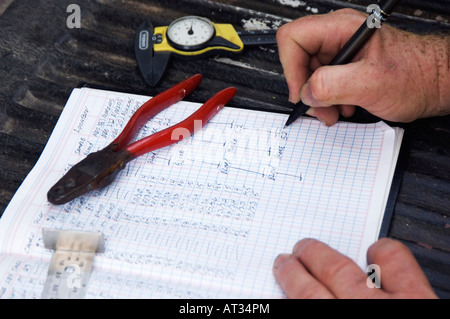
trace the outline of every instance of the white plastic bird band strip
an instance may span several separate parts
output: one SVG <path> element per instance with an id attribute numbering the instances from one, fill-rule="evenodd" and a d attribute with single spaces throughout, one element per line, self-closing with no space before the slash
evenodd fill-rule
<path id="1" fill-rule="evenodd" d="M 44 244 L 45 248 L 54 250 L 47 276 L 43 292 L 41 297 L 47 299 L 80 299 L 85 296 L 95 254 L 104 252 L 104 238 L 102 233 L 90 232 L 69 231 L 44 228 L 43 233 Z"/>

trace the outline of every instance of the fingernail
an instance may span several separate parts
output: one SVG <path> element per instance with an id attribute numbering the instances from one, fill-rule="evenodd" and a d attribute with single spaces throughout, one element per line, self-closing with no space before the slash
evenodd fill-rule
<path id="1" fill-rule="evenodd" d="M 316 117 L 323 125 L 328 126 L 327 122 L 323 119 L 317 116 L 316 108 L 315 107 L 311 107 L 304 113 L 306 114 L 313 117 Z"/>
<path id="2" fill-rule="evenodd" d="M 296 96 L 298 97 L 294 98 L 294 95 L 290 93 L 289 95 L 289 99 L 288 101 L 293 104 L 297 104 L 300 100 L 300 97 Z"/>
<path id="3" fill-rule="evenodd" d="M 296 243 L 294 247 L 293 248 L 293 253 L 294 255 L 298 255 L 301 251 L 312 239 L 310 238 L 305 238 Z"/>
<path id="4" fill-rule="evenodd" d="M 273 266 L 273 270 L 277 270 L 284 262 L 286 262 L 289 257 L 289 254 L 280 254 L 275 258 Z"/>
<path id="5" fill-rule="evenodd" d="M 327 123 L 324 119 L 318 118 L 318 120 L 320 120 L 323 125 L 328 126 L 329 126 Z"/>
<path id="6" fill-rule="evenodd" d="M 303 87 L 301 93 L 301 99 L 303 103 L 309 106 L 314 106 L 319 105 L 319 102 L 313 97 L 310 84 L 307 82 Z"/>
<path id="7" fill-rule="evenodd" d="M 305 115 L 306 113 L 307 115 L 315 117 L 315 108 L 311 107 L 306 111 Z"/>
<path id="8" fill-rule="evenodd" d="M 295 104 L 293 97 L 292 98 L 291 94 L 289 94 L 288 102 L 294 104 Z"/>

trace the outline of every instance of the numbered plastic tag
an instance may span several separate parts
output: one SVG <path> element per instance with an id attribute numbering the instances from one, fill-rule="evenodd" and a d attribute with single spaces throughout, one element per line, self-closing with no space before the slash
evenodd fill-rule
<path id="1" fill-rule="evenodd" d="M 47 249 L 51 249 L 55 251 L 52 257 L 44 289 L 42 294 L 42 298 L 51 299 L 78 299 L 83 298 L 86 292 L 95 253 L 99 253 L 104 251 L 104 239 L 102 233 L 67 231 L 54 230 L 52 229 L 43 229 L 44 244 Z"/>

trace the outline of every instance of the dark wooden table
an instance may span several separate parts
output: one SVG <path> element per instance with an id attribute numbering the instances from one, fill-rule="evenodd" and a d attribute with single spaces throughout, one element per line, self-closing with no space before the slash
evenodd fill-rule
<path id="1" fill-rule="evenodd" d="M 240 55 L 210 58 L 200 61 L 185 62 L 173 60 L 160 86 L 152 88 L 145 85 L 139 73 L 134 55 L 134 32 L 141 21 L 149 20 L 156 26 L 168 24 L 176 18 L 191 14 L 205 16 L 216 22 L 232 23 L 239 31 L 254 26 L 276 28 L 289 21 L 308 14 L 324 13 L 344 7 L 365 11 L 370 1 L 361 1 L 235 0 L 210 1 L 202 0 L 171 1 L 73 0 L 46 1 L 42 0 L 7 0 L 0 3 L 0 215 L 4 210 L 11 198 L 39 157 L 72 89 L 82 82 L 148 95 L 153 95 L 195 73 L 202 73 L 204 77 L 201 88 L 188 98 L 193 101 L 202 102 L 220 89 L 230 85 L 237 87 L 240 94 L 232 101 L 233 106 L 288 112 L 287 89 L 279 60 L 276 46 L 248 48 Z M 437 294 L 444 298 L 450 298 L 450 116 L 416 121 L 407 126 L 405 169 L 396 201 L 388 236 L 400 240 L 410 248 L 423 268 Z M 426 1 L 404 0 L 388 23 L 400 28 L 416 32 L 448 32 L 450 28 L 450 0 Z M 68 29 L 66 22 L 69 13 L 65 12 L 70 3 L 77 3 L 81 9 L 81 28 Z M 373 121 L 373 118 L 361 112 L 354 121 Z"/>

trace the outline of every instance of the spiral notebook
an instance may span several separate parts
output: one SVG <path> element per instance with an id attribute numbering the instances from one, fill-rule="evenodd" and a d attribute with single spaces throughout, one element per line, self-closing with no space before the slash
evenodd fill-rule
<path id="1" fill-rule="evenodd" d="M 117 136 L 135 110 L 150 97 L 88 88 L 76 88 L 72 93 L 40 158 L 11 201 L 0 220 L 0 298 L 39 298 L 43 289 L 52 252 L 43 247 L 42 228 L 103 232 L 105 239 L 105 253 L 96 255 L 86 298 L 282 298 L 283 294 L 272 275 L 273 262 L 278 254 L 290 251 L 297 241 L 306 237 L 318 238 L 354 260 L 364 269 L 366 250 L 379 236 L 404 130 L 383 123 L 361 124 L 342 122 L 328 128 L 315 119 L 302 118 L 285 129 L 286 115 L 226 107 L 199 132 L 177 144 L 146 154 L 129 163 L 112 184 L 101 190 L 93 191 L 61 206 L 51 205 L 46 198 L 47 191 L 69 168 L 90 153 L 106 146 Z M 201 104 L 180 101 L 149 121 L 141 131 L 138 139 L 177 123 L 194 112 Z"/>

